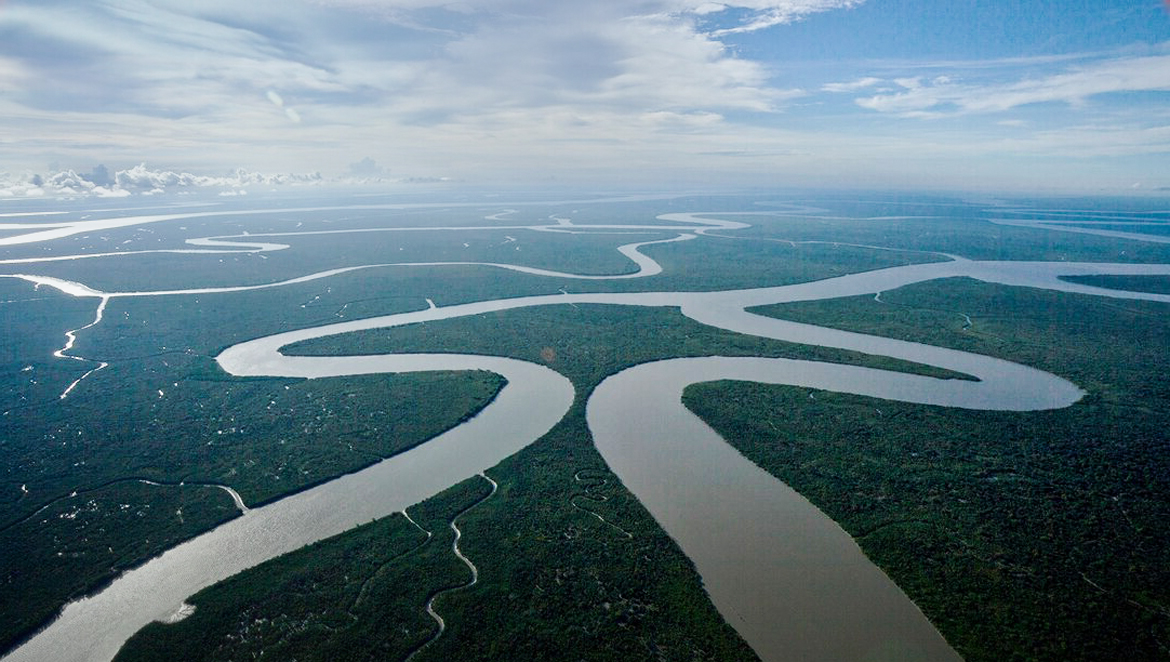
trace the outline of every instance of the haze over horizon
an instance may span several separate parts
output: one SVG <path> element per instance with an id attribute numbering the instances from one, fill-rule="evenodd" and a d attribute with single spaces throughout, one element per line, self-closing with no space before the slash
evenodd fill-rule
<path id="1" fill-rule="evenodd" d="M 1170 187 L 1170 15 L 1165 2 L 932 2 L 925 0 L 660 0 L 553 3 L 534 0 L 316 0 L 186 3 L 175 0 L 10 0 L 0 7 L 0 172 L 25 173 L 109 166 L 111 173 L 146 162 L 153 169 L 214 176 L 234 170 L 496 183 L 624 184 L 650 187 L 706 185 L 878 187 L 1092 193 L 1159 190 Z"/>

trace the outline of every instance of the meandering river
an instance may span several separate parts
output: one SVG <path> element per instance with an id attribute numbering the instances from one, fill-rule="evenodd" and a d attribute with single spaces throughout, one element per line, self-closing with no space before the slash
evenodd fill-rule
<path id="1" fill-rule="evenodd" d="M 1098 274 L 1170 275 L 1170 265 L 984 262 L 961 260 L 899 267 L 790 286 L 727 291 L 568 294 L 485 301 L 332 324 L 259 338 L 225 349 L 216 360 L 233 375 L 323 379 L 362 374 L 452 370 L 491 370 L 508 380 L 498 397 L 474 418 L 420 446 L 350 475 L 250 511 L 121 576 L 98 595 L 69 604 L 53 624 L 5 659 L 10 660 L 109 660 L 129 636 L 150 621 L 167 619 L 193 592 L 273 557 L 407 507 L 487 469 L 539 438 L 561 419 L 577 395 L 567 379 L 546 367 L 506 358 L 453 354 L 424 354 L 329 357 L 285 356 L 281 348 L 311 338 L 527 307 L 584 303 L 676 307 L 695 321 L 736 332 L 887 356 L 964 373 L 978 381 L 943 379 L 829 363 L 780 359 L 715 357 L 671 359 L 632 367 L 608 378 L 588 397 L 587 418 L 596 446 L 610 467 L 694 562 L 718 610 L 764 660 L 815 659 L 861 659 L 881 651 L 901 651 L 902 659 L 949 660 L 959 659 L 912 602 L 866 558 L 846 532 L 788 487 L 747 460 L 680 404 L 681 390 L 691 383 L 727 379 L 794 385 L 939 406 L 1022 411 L 1065 407 L 1079 400 L 1083 391 L 1066 380 L 1035 369 L 986 356 L 768 318 L 748 312 L 750 306 L 878 293 L 925 280 L 963 276 L 990 282 L 1125 298 L 1170 301 L 1170 296 L 1093 288 L 1060 280 L 1058 276 Z M 75 295 L 101 298 L 239 291 L 277 285 L 153 292 L 108 293 L 54 278 L 18 276 Z M 654 272 L 658 264 L 637 251 L 641 243 L 622 248 L 643 274 Z M 330 277 L 350 267 L 304 277 L 286 283 Z M 702 223 L 694 214 L 670 216 L 669 220 Z M 557 273 L 504 265 L 539 276 Z"/>

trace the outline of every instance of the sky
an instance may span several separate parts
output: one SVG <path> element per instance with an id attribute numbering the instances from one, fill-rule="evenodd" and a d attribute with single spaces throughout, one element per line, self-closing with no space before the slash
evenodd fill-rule
<path id="1" fill-rule="evenodd" d="M 13 177 L 106 165 L 112 171 L 139 166 L 214 176 L 240 168 L 265 173 L 308 173 L 517 185 L 545 183 L 644 187 L 791 186 L 1075 192 L 1155 191 L 1170 188 L 1170 0 L 586 0 L 76 0 L 0 0 L 0 169 Z"/>

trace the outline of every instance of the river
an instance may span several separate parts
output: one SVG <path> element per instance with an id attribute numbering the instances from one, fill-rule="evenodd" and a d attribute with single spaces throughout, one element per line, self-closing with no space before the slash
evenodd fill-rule
<path id="1" fill-rule="evenodd" d="M 321 378 L 363 374 L 451 370 L 491 370 L 508 380 L 498 397 L 476 417 L 422 445 L 358 472 L 258 508 L 179 546 L 125 574 L 95 596 L 69 604 L 56 621 L 5 660 L 106 661 L 142 625 L 172 616 L 192 593 L 261 562 L 373 519 L 397 512 L 489 468 L 539 438 L 561 419 L 577 395 L 566 378 L 543 366 L 505 358 L 452 354 L 313 357 L 283 355 L 280 348 L 309 338 L 535 306 L 581 304 L 672 306 L 698 322 L 737 332 L 898 358 L 969 374 L 979 381 L 951 380 L 827 363 L 778 359 L 712 357 L 661 361 L 632 367 L 608 378 L 588 397 L 587 418 L 595 443 L 607 463 L 695 564 L 718 610 L 764 660 L 853 659 L 896 650 L 901 659 L 954 660 L 957 656 L 917 608 L 862 552 L 843 530 L 801 496 L 747 460 L 680 404 L 681 389 L 695 382 L 730 379 L 794 385 L 939 406 L 1011 410 L 1059 409 L 1077 401 L 1083 392 L 1068 381 L 1036 369 L 985 356 L 762 317 L 746 311 L 750 306 L 877 293 L 925 280 L 964 276 L 990 282 L 1125 298 L 1170 301 L 1168 296 L 1094 288 L 1058 280 L 1061 275 L 1114 274 L 1170 275 L 1170 265 L 952 261 L 893 268 L 791 286 L 728 291 L 567 294 L 484 301 L 326 325 L 254 339 L 225 349 L 216 360 L 231 375 Z M 36 277 L 34 281 L 82 297 L 173 295 L 213 290 L 105 293 L 75 283 Z M 658 266 L 637 252 L 636 244 L 625 253 L 646 273 Z M 298 279 L 326 278 L 342 269 Z"/>

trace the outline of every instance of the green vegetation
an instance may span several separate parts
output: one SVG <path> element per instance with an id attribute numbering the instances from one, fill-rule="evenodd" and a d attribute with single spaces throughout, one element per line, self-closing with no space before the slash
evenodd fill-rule
<path id="1" fill-rule="evenodd" d="M 732 236 L 717 236 L 677 243 L 647 247 L 643 250 L 662 264 L 665 273 L 635 284 L 625 281 L 619 289 L 702 291 L 785 285 L 816 280 L 887 267 L 938 261 L 944 258 L 936 254 L 897 250 L 878 251 L 868 248 L 832 243 L 794 244 L 787 241 L 770 241 L 748 240 Z M 784 235 L 790 230 L 790 220 L 763 218 L 751 220 L 758 223 L 770 233 Z M 609 286 L 605 290 L 618 291 L 618 286 Z"/>
<path id="2" fill-rule="evenodd" d="M 983 212 L 967 207 L 945 207 L 936 209 L 892 206 L 881 213 L 876 208 L 869 212 L 874 218 L 803 216 L 787 216 L 753 219 L 753 228 L 734 232 L 739 237 L 800 241 L 843 242 L 923 252 L 934 259 L 942 252 L 979 260 L 1088 261 L 1128 262 L 1170 262 L 1170 245 L 1118 239 L 1087 234 L 993 224 L 984 219 L 1005 217 L 992 210 Z"/>
<path id="3" fill-rule="evenodd" d="M 788 319 L 952 347 L 1007 358 L 1067 376 L 1089 392 L 1081 402 L 1065 410 L 1017 413 L 946 409 L 830 393 L 755 384 L 721 382 L 690 387 L 683 400 L 746 455 L 802 493 L 854 535 L 863 548 L 920 606 L 967 660 L 1040 660 L 1165 659 L 1170 633 L 1170 472 L 1165 432 L 1170 420 L 1164 406 L 1170 394 L 1165 383 L 1148 377 L 1165 371 L 1170 360 L 1170 306 L 986 285 L 962 278 L 915 285 L 883 294 L 881 303 L 871 297 L 771 306 L 767 313 Z M 974 321 L 968 329 L 960 313 Z"/>
<path id="4" fill-rule="evenodd" d="M 359 469 L 419 444 L 473 415 L 494 398 L 503 382 L 496 374 L 477 372 L 366 376 L 345 380 L 230 379 L 209 360 L 180 354 L 157 359 L 119 361 L 92 376 L 66 399 L 16 408 L 0 419 L 0 445 L 8 460 L 4 467 L 7 499 L 0 504 L 0 548 L 17 552 L 3 555 L 1 613 L 12 615 L 0 621 L 0 649 L 6 648 L 48 620 L 66 601 L 92 592 L 123 571 L 237 514 L 223 490 L 190 486 L 199 482 L 232 485 L 251 507 Z M 187 488 L 150 487 L 129 478 L 172 484 L 187 482 Z M 48 502 L 54 505 L 29 517 Z"/>
<path id="5" fill-rule="evenodd" d="M 53 353 L 66 345 L 65 330 L 80 327 L 93 321 L 96 300 L 71 297 L 49 288 L 35 289 L 28 282 L 0 277 L 0 299 L 20 308 L 20 315 L 9 307 L 0 318 L 0 382 L 0 426 L 15 408 L 56 399 L 64 388 L 83 371 L 96 365 L 86 365 L 80 362 L 54 358 Z M 4 496 L 11 499 L 11 492 Z"/>
<path id="6" fill-rule="evenodd" d="M 137 480 L 127 480 L 64 497 L 25 518 L 0 529 L 0 586 L 0 612 L 8 615 L 0 625 L 2 641 L 11 642 L 34 631 L 56 612 L 64 599 L 87 594 L 112 580 L 117 574 L 236 515 L 236 508 L 227 493 L 216 487 L 193 485 L 149 485 Z"/>
<path id="7" fill-rule="evenodd" d="M 610 499 L 590 506 L 632 533 L 630 539 L 569 503 L 586 488 L 572 476 L 584 467 L 593 475 L 610 475 L 582 432 L 585 423 L 579 409 L 541 440 L 489 472 L 501 484 L 497 494 L 460 517 L 461 550 L 480 570 L 476 586 L 442 595 L 434 607 L 447 623 L 446 633 L 423 649 L 416 660 L 563 659 L 566 650 L 581 660 L 649 659 L 750 660 L 755 657 L 713 609 L 686 559 L 634 499 L 612 481 L 591 490 Z M 487 487 L 480 478 L 460 485 L 464 497 L 454 498 L 451 491 L 408 510 L 413 519 L 436 536 L 420 548 L 411 548 L 423 537 L 398 516 L 338 536 L 309 549 L 360 550 L 360 554 L 306 551 L 265 564 L 209 589 L 190 601 L 199 608 L 188 620 L 172 626 L 151 626 L 136 636 L 119 660 L 176 660 L 175 651 L 207 651 L 183 660 L 239 659 L 239 652 L 263 649 L 276 660 L 304 651 L 307 659 L 368 659 L 401 659 L 435 631 L 422 609 L 427 597 L 440 589 L 465 583 L 469 572 L 451 553 L 447 520 Z M 366 600 L 353 607 L 367 580 Z"/>
<path id="8" fill-rule="evenodd" d="M 1163 236 L 1170 235 L 1170 223 L 1165 222 L 1154 224 L 1142 222 L 1144 223 L 1112 223 L 1106 224 L 1096 223 L 1092 224 L 1060 223 L 1059 226 L 1065 226 L 1083 228 L 1097 230 L 1102 230 Z"/>
<path id="9" fill-rule="evenodd" d="M 1170 277 L 1162 276 L 1068 276 L 1061 279 L 1071 282 L 1110 289 L 1155 293 L 1160 294 L 1170 294 Z"/>
<path id="10" fill-rule="evenodd" d="M 655 360 L 686 356 L 749 356 L 782 357 L 848 363 L 942 377 L 962 377 L 950 371 L 894 359 L 823 347 L 801 345 L 730 332 L 701 324 L 683 316 L 677 309 L 592 304 L 574 305 L 565 304 L 492 312 L 471 317 L 325 337 L 290 345 L 283 350 L 290 355 L 323 356 L 448 351 L 455 346 L 463 353 L 502 356 L 546 364 L 572 380 L 580 398 L 585 398 L 602 379 L 632 365 Z"/>
<path id="11" fill-rule="evenodd" d="M 95 375 L 59 405 L 26 409 L 22 414 L 37 416 L 44 429 L 39 438 L 27 435 L 8 449 L 30 494 L 5 510 L 10 520 L 72 491 L 131 477 L 170 482 L 226 483 L 239 491 L 247 504 L 256 505 L 363 467 L 414 446 L 465 420 L 493 399 L 503 380 L 493 373 L 473 372 L 359 376 L 347 380 L 229 379 L 208 360 L 172 358 L 168 361 L 191 370 L 177 383 L 172 375 L 158 376 L 153 362 L 120 362 Z M 1 423 L 13 439 L 23 416 L 10 416 Z M 117 383 L 121 399 L 112 404 L 103 394 Z"/>
<path id="12" fill-rule="evenodd" d="M 739 208 L 724 198 L 698 198 L 639 205 L 586 205 L 523 210 L 493 225 L 555 225 L 549 216 L 563 215 L 581 226 L 576 234 L 493 228 L 477 210 L 436 210 L 425 213 L 354 212 L 345 222 L 322 221 L 319 214 L 294 213 L 270 219 L 255 217 L 257 225 L 211 219 L 182 221 L 152 226 L 150 248 L 188 249 L 185 238 L 233 233 L 290 232 L 303 220 L 302 230 L 327 231 L 364 227 L 489 226 L 481 230 L 422 232 L 370 232 L 300 236 L 256 236 L 250 240 L 288 245 L 289 249 L 256 254 L 143 254 L 107 260 L 78 260 L 38 264 L 36 273 L 80 282 L 104 291 L 143 291 L 272 283 L 338 267 L 411 262 L 474 262 L 523 265 L 573 274 L 610 275 L 633 273 L 637 267 L 615 249 L 620 245 L 678 237 L 681 231 L 645 229 L 632 234 L 587 231 L 589 225 L 619 224 L 681 226 L 689 230 L 692 225 L 655 219 L 664 212 Z M 212 306 L 218 314 L 233 314 L 242 300 L 264 301 L 273 319 L 257 321 L 269 325 L 291 315 L 319 323 L 349 302 L 370 297 L 423 306 L 423 296 L 443 304 L 526 294 L 555 293 L 561 286 L 573 291 L 706 290 L 792 283 L 871 269 L 941 259 L 938 254 L 899 250 L 881 251 L 834 243 L 792 245 L 787 238 L 801 239 L 815 223 L 806 217 L 730 215 L 722 217 L 758 225 L 749 231 L 720 232 L 697 240 L 644 247 L 643 252 L 662 263 L 663 274 L 645 279 L 586 281 L 522 275 L 489 266 L 379 267 L 280 290 L 231 294 L 231 305 L 223 306 L 224 293 L 161 300 L 153 304 L 136 301 L 129 306 Z M 111 234 L 114 239 L 130 238 L 132 249 L 143 238 L 133 229 Z M 778 236 L 779 241 L 744 241 L 740 236 Z M 877 227 L 870 243 L 888 242 Z M 836 221 L 833 232 L 852 228 Z"/>
<path id="13" fill-rule="evenodd" d="M 200 592 L 187 601 L 197 607 L 193 615 L 176 625 L 152 624 L 133 637 L 118 655 L 118 660 L 183 660 L 187 662 L 222 659 L 295 660 L 371 660 L 402 659 L 433 635 L 437 625 L 421 610 L 433 587 L 459 586 L 470 579 L 469 570 L 450 553 L 454 535 L 448 524 L 455 514 L 489 494 L 485 480 L 475 477 L 408 511 L 418 527 L 399 513 L 294 552 Z"/>
<path id="14" fill-rule="evenodd" d="M 1170 246 L 987 223 L 1000 212 L 944 199 L 868 197 L 817 199 L 800 215 L 732 217 L 755 227 L 643 249 L 665 267 L 659 277 L 614 281 L 538 278 L 484 266 L 375 268 L 292 286 L 242 293 L 113 300 L 102 323 L 79 334 L 73 354 L 111 362 L 62 401 L 61 390 L 95 364 L 52 358 L 66 331 L 91 323 L 97 302 L 0 278 L 5 338 L 0 354 L 0 570 L 0 652 L 8 649 L 72 598 L 95 590 L 120 572 L 236 514 L 226 493 L 205 483 L 230 484 L 253 506 L 334 478 L 416 445 L 479 411 L 501 388 L 498 376 L 471 372 L 313 380 L 233 379 L 210 358 L 230 344 L 270 333 L 439 305 L 561 291 L 711 290 L 784 284 L 940 258 L 939 250 L 974 258 L 1170 262 Z M 1071 378 L 1090 394 L 1070 410 L 1024 414 L 946 410 L 789 388 L 737 383 L 702 384 L 687 391 L 687 402 L 756 461 L 798 489 L 846 527 L 969 659 L 1164 659 L 1170 639 L 1166 426 L 1164 373 L 1169 339 L 1165 306 L 1039 292 L 951 280 L 863 298 L 773 306 L 765 312 L 797 320 L 1002 356 Z M 318 339 L 288 350 L 304 354 L 458 351 L 544 362 L 573 380 L 579 398 L 563 421 L 538 442 L 489 470 L 500 491 L 460 517 L 461 549 L 480 569 L 480 583 L 437 599 L 449 629 L 416 659 L 602 659 L 752 659 L 752 654 L 712 608 L 689 561 L 609 472 L 590 441 L 583 414 L 585 397 L 604 377 L 633 364 L 676 356 L 747 355 L 825 360 L 957 378 L 953 373 L 890 359 L 735 335 L 693 323 L 672 309 L 563 305 Z M 449 519 L 487 493 L 478 477 L 408 510 L 431 538 L 396 514 L 241 574 L 192 598 L 199 609 L 180 625 L 147 627 L 123 652 L 124 659 L 323 659 L 404 658 L 435 631 L 421 607 L 431 593 L 467 582 L 467 569 L 451 554 Z M 503 229 L 504 225 L 546 223 L 553 214 L 584 224 L 648 224 L 670 211 L 794 209 L 753 198 L 711 197 L 607 204 L 533 205 L 495 221 L 482 221 L 499 206 L 402 212 L 361 210 L 183 221 L 112 231 L 88 240 L 95 250 L 149 237 L 149 248 L 183 248 L 186 237 L 350 227 L 496 224 L 499 229 L 454 233 L 370 233 L 274 239 L 293 248 L 261 255 L 157 255 L 36 264 L 36 271 L 108 289 L 133 290 L 272 282 L 339 266 L 404 261 L 488 261 L 591 274 L 632 272 L 617 245 L 674 237 L 674 230 L 582 236 Z M 1166 278 L 1085 277 L 1071 280 L 1106 287 L 1170 293 Z"/>
<path id="15" fill-rule="evenodd" d="M 284 352 L 295 355 L 441 351 L 455 346 L 466 352 L 500 355 L 547 363 L 573 380 L 580 396 L 564 420 L 536 444 L 500 464 L 490 472 L 500 485 L 499 493 L 461 518 L 465 535 L 460 546 L 480 569 L 480 583 L 468 590 L 445 595 L 439 608 L 450 629 L 417 659 L 556 659 L 566 650 L 579 651 L 582 659 L 752 659 L 752 653 L 716 615 L 689 562 L 633 497 L 619 487 L 592 445 L 584 419 L 584 399 L 603 378 L 631 365 L 661 358 L 710 354 L 784 356 L 853 362 L 890 369 L 923 370 L 942 377 L 950 373 L 900 361 L 735 334 L 698 324 L 671 309 L 592 305 L 567 305 L 505 311 L 473 317 L 321 338 L 289 346 Z M 241 596 L 235 580 L 204 592 L 203 598 L 227 605 L 207 617 L 168 627 L 152 626 L 137 638 L 135 652 L 214 648 L 191 644 L 207 636 L 241 636 L 234 613 L 274 623 L 297 622 L 301 613 L 331 614 L 353 589 L 324 581 L 296 607 L 264 599 L 268 586 L 284 586 L 298 576 L 300 565 L 286 566 L 279 560 L 239 576 L 238 584 L 255 587 Z M 366 646 L 393 659 L 414 640 L 399 629 L 421 614 L 422 595 L 459 581 L 455 578 L 407 577 L 422 586 L 399 590 L 397 602 L 357 624 Z M 363 566 L 329 559 L 320 564 L 330 572 L 360 578 Z M 246 651 L 268 639 L 259 634 L 231 640 Z M 335 642 L 320 646 L 327 651 L 354 639 L 334 626 Z M 370 534 L 355 532 L 335 539 L 343 546 Z M 287 651 L 302 635 L 276 643 L 273 651 Z M 423 503 L 428 508 L 439 507 L 442 497 Z M 166 659 L 162 654 L 126 659 Z M 192 659 L 228 659 L 221 654 Z M 415 564 L 405 557 L 395 564 Z"/>
<path id="16" fill-rule="evenodd" d="M 585 426 L 583 401 L 578 401 L 563 421 L 537 443 L 504 461 L 490 472 L 500 485 L 499 493 L 460 520 L 466 534 L 460 548 L 480 569 L 480 583 L 471 589 L 446 595 L 441 610 L 449 630 L 416 659 L 423 660 L 539 660 L 572 658 L 586 660 L 674 659 L 691 660 L 753 660 L 754 654 L 714 610 L 690 562 L 635 499 L 619 485 L 592 446 Z M 608 500 L 585 504 L 630 535 L 574 506 L 586 494 Z M 575 479 L 580 475 L 609 478 L 601 487 Z"/>

